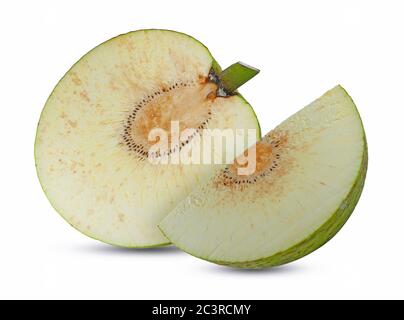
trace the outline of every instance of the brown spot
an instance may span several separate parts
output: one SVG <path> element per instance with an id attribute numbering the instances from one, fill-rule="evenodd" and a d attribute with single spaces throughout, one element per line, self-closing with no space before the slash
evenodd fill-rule
<path id="1" fill-rule="evenodd" d="M 201 75 L 198 76 L 198 81 L 200 84 L 204 84 L 208 82 L 208 77 Z"/>
<path id="2" fill-rule="evenodd" d="M 327 186 L 325 185 L 327 184 L 322 181 L 318 182 L 322 185 Z"/>
<path id="3" fill-rule="evenodd" d="M 78 86 L 82 84 L 82 81 L 75 72 L 72 72 L 71 75 L 71 79 L 74 84 Z"/>
<path id="4" fill-rule="evenodd" d="M 211 92 L 207 95 L 207 99 L 212 100 L 214 100 L 217 96 L 216 97 L 216 92 Z"/>
<path id="5" fill-rule="evenodd" d="M 125 215 L 123 213 L 119 213 L 118 216 L 118 218 L 120 222 L 124 222 L 125 220 Z"/>
<path id="6" fill-rule="evenodd" d="M 90 102 L 90 99 L 88 95 L 87 91 L 84 90 L 80 92 L 80 97 L 84 100 L 88 102 Z"/>
<path id="7" fill-rule="evenodd" d="M 77 121 L 68 120 L 67 122 L 71 127 L 75 128 L 77 125 Z"/>

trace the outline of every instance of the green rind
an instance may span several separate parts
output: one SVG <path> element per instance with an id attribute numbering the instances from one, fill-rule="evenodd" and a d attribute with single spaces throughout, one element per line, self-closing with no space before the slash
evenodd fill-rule
<path id="1" fill-rule="evenodd" d="M 52 96 L 56 88 L 59 84 L 69 73 L 73 68 L 78 63 L 91 52 L 97 48 L 115 39 L 124 35 L 139 32 L 157 31 L 177 33 L 186 36 L 195 41 L 204 48 L 212 59 L 212 67 L 215 72 L 220 73 L 222 69 L 215 59 L 213 57 L 208 48 L 201 42 L 195 38 L 187 34 L 180 32 L 172 30 L 166 29 L 140 29 L 138 30 L 132 31 L 122 34 L 116 36 L 108 40 L 101 43 L 90 50 L 74 63 L 58 82 L 47 99 L 44 107 L 41 112 L 37 125 L 34 144 L 34 158 L 35 166 L 39 182 L 42 189 L 49 202 L 55 211 L 68 223 L 76 230 L 81 233 L 92 239 L 114 246 L 124 248 L 143 249 L 159 247 L 163 246 L 167 246 L 171 244 L 170 242 L 166 242 L 157 244 L 147 245 L 132 245 L 126 246 L 119 244 L 108 242 L 100 239 L 94 236 L 79 229 L 70 223 L 59 210 L 56 209 L 46 192 L 37 169 L 37 161 L 36 148 L 38 140 L 38 129 L 43 113 L 48 102 Z M 252 113 L 256 119 L 259 133 L 259 140 L 261 137 L 261 131 L 260 124 L 256 115 L 255 111 L 245 98 L 238 94 L 246 103 Z"/>

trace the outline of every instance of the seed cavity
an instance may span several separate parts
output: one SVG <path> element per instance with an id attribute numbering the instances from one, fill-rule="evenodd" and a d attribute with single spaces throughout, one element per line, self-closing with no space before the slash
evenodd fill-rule
<path id="1" fill-rule="evenodd" d="M 246 175 L 240 175 L 238 169 L 247 166 L 248 162 L 244 163 L 243 165 L 239 165 L 236 158 L 235 163 L 223 169 L 214 181 L 215 185 L 219 187 L 221 186 L 239 189 L 243 189 L 264 179 L 275 179 L 284 173 L 284 168 L 282 168 L 282 159 L 287 151 L 288 149 L 287 143 L 288 141 L 287 134 L 278 132 L 271 132 L 255 145 L 255 170 L 252 174 Z M 249 150 L 244 153 L 244 158 L 249 158 L 248 154 Z"/>
<path id="2" fill-rule="evenodd" d="M 213 102 L 211 92 L 215 92 L 210 87 L 206 88 L 204 87 L 211 86 L 216 89 L 215 85 L 207 82 L 202 83 L 198 80 L 182 81 L 178 81 L 160 88 L 152 90 L 152 92 L 146 94 L 133 104 L 130 108 L 123 123 L 120 145 L 124 146 L 126 150 L 139 160 L 144 160 L 151 156 L 155 157 L 168 156 L 175 152 L 179 152 L 185 145 L 189 144 L 194 137 L 207 127 L 212 118 L 212 113 L 211 106 Z M 167 150 L 160 152 L 149 153 L 150 144 L 147 137 L 152 128 L 160 128 L 169 131 L 168 124 L 171 121 L 180 121 L 181 131 L 186 128 L 190 128 L 195 129 L 195 132 L 183 141 Z M 192 102 L 198 95 L 201 101 Z M 203 93 L 208 90 L 207 94 Z"/>

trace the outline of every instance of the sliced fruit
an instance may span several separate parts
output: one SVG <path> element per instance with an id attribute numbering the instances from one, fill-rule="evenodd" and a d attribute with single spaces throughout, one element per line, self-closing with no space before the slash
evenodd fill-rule
<path id="1" fill-rule="evenodd" d="M 236 162 L 220 171 L 205 185 L 196 189 L 184 200 L 160 223 L 160 227 L 166 236 L 177 246 L 190 254 L 215 263 L 237 267 L 249 268 L 270 267 L 290 262 L 310 253 L 333 237 L 350 216 L 360 196 L 364 183 L 367 166 L 367 148 L 365 135 L 359 114 L 352 100 L 341 86 L 337 86 L 309 105 L 285 121 L 255 145 L 255 170 L 248 175 L 240 175 L 239 169 L 247 166 L 248 162 L 241 166 Z"/>
<path id="2" fill-rule="evenodd" d="M 202 129 L 217 128 L 257 129 L 257 139 L 260 135 L 258 122 L 250 105 L 238 94 L 218 96 L 220 81 L 214 81 L 220 74 L 220 69 L 205 46 L 196 40 L 184 34 L 162 30 L 142 30 L 113 38 L 90 51 L 71 68 L 54 89 L 43 110 L 38 127 L 35 148 L 35 155 L 38 175 L 45 193 L 56 210 L 74 227 L 86 235 L 114 245 L 133 247 L 146 247 L 167 244 L 167 240 L 157 227 L 157 223 L 182 199 L 190 192 L 195 184 L 206 179 L 217 170 L 217 166 L 201 165 L 154 164 L 149 162 L 150 150 L 157 140 L 149 141 L 149 133 L 156 127 L 170 132 L 172 121 L 179 121 L 179 131 L 189 128 L 195 128 L 199 134 Z M 191 142 L 195 136 L 191 136 L 180 143 L 171 145 L 159 156 L 185 152 L 183 147 Z M 247 78 L 244 74 L 240 79 L 236 77 L 230 83 L 236 87 Z"/>

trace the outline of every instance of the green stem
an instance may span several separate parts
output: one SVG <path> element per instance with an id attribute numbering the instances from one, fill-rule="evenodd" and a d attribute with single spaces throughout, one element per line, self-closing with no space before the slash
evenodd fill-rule
<path id="1" fill-rule="evenodd" d="M 258 74 L 259 70 L 255 68 L 241 62 L 237 62 L 224 70 L 218 75 L 221 85 L 227 93 L 232 94 L 238 88 Z"/>

